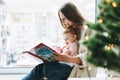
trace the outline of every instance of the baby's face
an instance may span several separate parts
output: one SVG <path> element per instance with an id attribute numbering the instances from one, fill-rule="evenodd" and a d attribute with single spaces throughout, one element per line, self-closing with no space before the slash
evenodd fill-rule
<path id="1" fill-rule="evenodd" d="M 64 36 L 65 43 L 71 43 L 77 40 L 75 39 L 77 38 L 75 34 L 69 33 L 65 33 Z"/>

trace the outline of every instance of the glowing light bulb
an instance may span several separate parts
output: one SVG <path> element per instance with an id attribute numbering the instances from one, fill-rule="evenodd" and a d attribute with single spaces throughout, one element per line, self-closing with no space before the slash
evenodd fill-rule
<path id="1" fill-rule="evenodd" d="M 88 26 L 86 25 L 84 25 L 84 29 L 88 29 Z"/>
<path id="2" fill-rule="evenodd" d="M 112 6 L 115 7 L 117 7 L 117 3 L 116 2 L 112 2 Z"/>
<path id="3" fill-rule="evenodd" d="M 90 38 L 87 36 L 85 36 L 85 40 L 88 40 Z"/>
<path id="4" fill-rule="evenodd" d="M 90 67 L 88 67 L 89 72 L 92 68 Z"/>
<path id="5" fill-rule="evenodd" d="M 112 47 L 108 46 L 107 49 L 110 50 L 111 48 Z"/>
<path id="6" fill-rule="evenodd" d="M 110 44 L 106 46 L 105 47 L 106 50 L 110 50 L 113 49 L 114 45 L 115 44 Z"/>
<path id="7" fill-rule="evenodd" d="M 111 0 L 106 0 L 106 3 L 109 4 L 111 3 Z"/>
<path id="8" fill-rule="evenodd" d="M 103 23 L 103 19 L 99 19 L 98 21 L 99 23 Z"/>

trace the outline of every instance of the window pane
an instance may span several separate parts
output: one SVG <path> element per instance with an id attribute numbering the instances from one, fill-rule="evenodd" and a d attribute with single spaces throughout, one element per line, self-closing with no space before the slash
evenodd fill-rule
<path id="1" fill-rule="evenodd" d="M 22 54 L 22 51 L 30 50 L 33 47 L 41 42 L 42 42 L 46 44 L 52 48 L 54 48 L 58 46 L 62 46 L 63 40 L 62 35 L 62 31 L 63 29 L 58 18 L 57 13 L 58 10 L 64 3 L 69 1 L 74 3 L 80 10 L 81 14 L 85 17 L 86 20 L 93 22 L 95 21 L 95 0 L 91 0 L 91 2 L 88 0 L 11 0 L 4 0 L 5 4 L 0 5 L 1 12 L 0 13 L 0 67 L 24 67 L 33 66 L 37 64 L 43 62 L 41 61 L 37 61 L 26 54 Z"/>

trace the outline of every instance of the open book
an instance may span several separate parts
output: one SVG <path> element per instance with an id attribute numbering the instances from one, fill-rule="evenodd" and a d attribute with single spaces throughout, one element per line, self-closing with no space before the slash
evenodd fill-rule
<path id="1" fill-rule="evenodd" d="M 23 53 L 27 53 L 31 55 L 36 58 L 43 60 L 43 62 L 47 62 L 45 61 L 50 62 L 55 62 L 59 61 L 55 58 L 55 54 L 54 56 L 53 53 L 57 53 L 55 50 L 42 43 L 39 44 L 31 49 L 30 51 L 26 51 Z"/>

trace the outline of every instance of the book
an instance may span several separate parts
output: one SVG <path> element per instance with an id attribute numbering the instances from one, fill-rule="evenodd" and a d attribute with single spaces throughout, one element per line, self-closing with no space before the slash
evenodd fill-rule
<path id="1" fill-rule="evenodd" d="M 54 53 L 58 53 L 56 51 L 45 44 L 43 43 L 41 43 L 39 44 L 31 49 L 31 50 L 23 52 L 23 53 L 27 53 L 31 55 L 35 58 L 41 59 L 43 62 L 57 62 L 58 61 L 54 54 Z"/>

